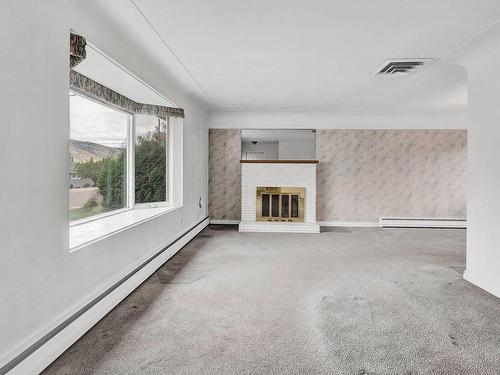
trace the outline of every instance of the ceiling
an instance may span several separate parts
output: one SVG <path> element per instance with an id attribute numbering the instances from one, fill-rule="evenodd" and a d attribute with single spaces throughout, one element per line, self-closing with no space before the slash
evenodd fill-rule
<path id="1" fill-rule="evenodd" d="M 141 40 L 187 90 L 208 102 L 213 108 L 231 110 L 414 110 L 459 109 L 467 104 L 466 72 L 450 60 L 450 56 L 500 19 L 500 0 L 358 0 L 354 1 L 338 0 L 263 0 L 245 1 L 223 0 L 130 0 L 125 3 L 118 0 L 97 0 L 103 11 L 110 12 L 136 40 Z M 390 58 L 436 58 L 436 63 L 403 77 L 379 77 L 372 73 Z"/>

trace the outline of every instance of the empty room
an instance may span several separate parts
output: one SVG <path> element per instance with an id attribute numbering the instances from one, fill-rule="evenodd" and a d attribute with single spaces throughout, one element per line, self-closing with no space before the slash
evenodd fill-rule
<path id="1" fill-rule="evenodd" d="M 0 5 L 0 96 L 4 115 L 0 143 L 0 375 L 191 374 L 500 375 L 500 73 L 500 2 L 496 0 L 311 0 L 230 1 L 226 0 L 1 0 Z"/>

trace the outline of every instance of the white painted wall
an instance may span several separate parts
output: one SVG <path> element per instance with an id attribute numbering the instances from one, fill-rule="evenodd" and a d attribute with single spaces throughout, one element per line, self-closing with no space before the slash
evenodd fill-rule
<path id="1" fill-rule="evenodd" d="M 313 138 L 313 140 L 279 140 L 279 159 L 284 160 L 312 160 L 316 159 L 316 142 Z"/>
<path id="2" fill-rule="evenodd" d="M 496 68 L 500 62 L 500 25 L 493 28 L 483 37 L 475 41 L 462 55 L 461 59 L 468 72 L 469 99 L 468 164 L 468 206 L 467 267 L 464 277 L 479 286 L 500 298 L 500 236 L 499 232 L 500 224 L 500 107 L 499 103 L 500 85 L 500 77 Z"/>
<path id="3" fill-rule="evenodd" d="M 317 112 L 291 111 L 287 112 L 279 111 L 214 111 L 209 114 L 208 128 L 229 128 L 262 129 L 266 128 L 277 129 L 393 129 L 467 129 L 467 120 L 466 111 L 435 111 L 375 112 L 371 111 L 363 112 Z"/>
<path id="4" fill-rule="evenodd" d="M 125 29 L 121 29 L 91 1 L 55 0 L 49 2 L 5 0 L 0 3 L 0 46 L 0 103 L 2 114 L 2 135 L 0 139 L 0 265 L 0 298 L 2 305 L 0 324 L 0 366 L 128 273 L 153 254 L 207 215 L 206 207 L 198 208 L 199 196 L 207 202 L 207 143 L 206 112 L 203 105 L 191 99 L 162 67 L 161 62 L 141 49 L 140 43 Z M 68 189 L 67 185 L 69 121 L 68 76 L 69 57 L 68 52 L 70 27 L 77 30 L 113 58 L 185 109 L 184 136 L 183 207 L 72 253 L 68 252 Z M 166 48 L 158 41 L 158 49 Z"/>

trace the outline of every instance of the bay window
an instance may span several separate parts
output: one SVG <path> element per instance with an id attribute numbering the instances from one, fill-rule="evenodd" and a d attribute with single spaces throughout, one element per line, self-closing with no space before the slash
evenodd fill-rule
<path id="1" fill-rule="evenodd" d="M 109 235 L 182 206 L 182 122 L 184 111 L 146 83 L 142 81 L 91 45 L 82 36 L 72 33 L 70 37 L 70 65 L 69 80 L 70 124 L 68 185 L 69 189 L 70 249 L 74 250 Z"/>
<path id="2" fill-rule="evenodd" d="M 70 132 L 69 151 L 70 163 L 69 192 L 69 214 L 71 223 L 76 224 L 136 207 L 158 207 L 165 206 L 169 203 L 168 180 L 168 143 L 169 127 L 168 120 L 151 115 L 133 114 L 104 105 L 77 93 L 70 92 Z"/>

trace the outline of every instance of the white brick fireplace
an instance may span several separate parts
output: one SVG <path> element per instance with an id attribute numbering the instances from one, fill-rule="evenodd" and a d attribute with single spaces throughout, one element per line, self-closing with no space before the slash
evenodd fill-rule
<path id="1" fill-rule="evenodd" d="M 316 222 L 316 167 L 317 161 L 312 160 L 288 161 L 283 160 L 269 161 L 256 161 L 241 160 L 241 221 L 239 227 L 239 232 L 285 232 L 308 233 L 319 233 L 319 226 Z M 305 187 L 304 208 L 304 222 L 275 222 L 257 221 L 257 209 L 256 200 L 257 188 L 262 186 L 273 187 Z"/>

